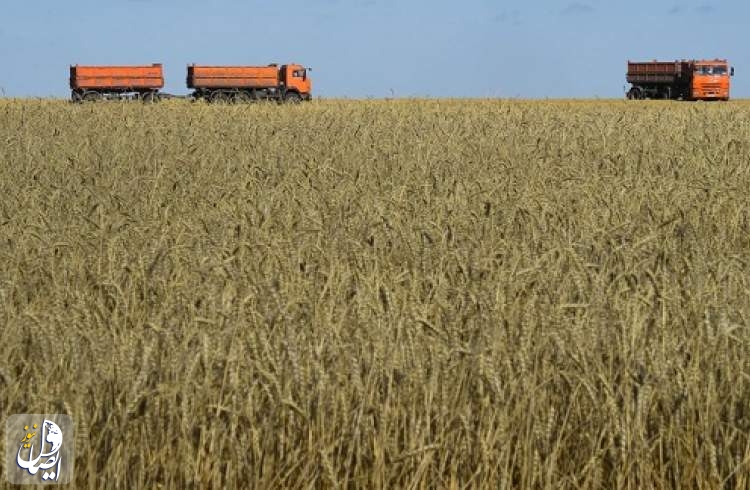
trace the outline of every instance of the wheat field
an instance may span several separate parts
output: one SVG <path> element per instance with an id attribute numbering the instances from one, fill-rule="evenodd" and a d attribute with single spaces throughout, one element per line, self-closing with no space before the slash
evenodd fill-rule
<path id="1" fill-rule="evenodd" d="M 460 100 L 318 101 L 298 106 L 112 103 L 76 105 L 52 100 L 0 100 L 0 420 L 0 441 L 5 441 L 5 417 L 15 413 L 68 413 L 76 422 L 75 488 L 227 488 L 538 489 L 749 488 L 750 477 L 750 103 Z"/>

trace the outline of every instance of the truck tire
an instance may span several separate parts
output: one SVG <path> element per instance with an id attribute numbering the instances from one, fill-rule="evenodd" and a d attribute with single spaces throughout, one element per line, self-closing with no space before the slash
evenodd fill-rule
<path id="1" fill-rule="evenodd" d="M 102 99 L 102 95 L 98 92 L 92 91 L 88 92 L 84 92 L 82 99 L 84 101 L 90 102 L 94 102 L 98 101 Z"/>
<path id="2" fill-rule="evenodd" d="M 142 101 L 147 104 L 154 103 L 158 102 L 159 99 L 157 94 L 154 92 L 147 92 L 143 94 L 142 95 Z"/>
<path id="3" fill-rule="evenodd" d="M 628 100 L 640 100 L 644 98 L 641 89 L 637 87 L 633 87 L 628 91 L 627 96 Z"/>
<path id="4" fill-rule="evenodd" d="M 295 92 L 287 92 L 284 96 L 284 100 L 286 103 L 295 104 L 299 104 L 302 100 L 302 98 L 299 93 Z"/>
<path id="5" fill-rule="evenodd" d="M 223 103 L 227 101 L 228 99 L 227 94 L 222 91 L 216 91 L 212 92 L 209 98 L 210 102 L 215 103 Z"/>
<path id="6" fill-rule="evenodd" d="M 246 92 L 242 91 L 238 91 L 232 95 L 232 102 L 236 104 L 243 104 L 248 102 L 252 99 L 251 98 Z"/>
<path id="7" fill-rule="evenodd" d="M 77 90 L 73 90 L 71 93 L 71 101 L 75 103 L 80 103 L 83 101 L 81 95 Z"/>

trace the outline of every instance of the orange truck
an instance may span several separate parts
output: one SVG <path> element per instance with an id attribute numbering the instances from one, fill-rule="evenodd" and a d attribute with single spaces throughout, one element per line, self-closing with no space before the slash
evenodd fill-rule
<path id="1" fill-rule="evenodd" d="M 632 100 L 651 99 L 698 100 L 729 100 L 730 94 L 730 77 L 734 76 L 734 68 L 729 66 L 727 60 L 716 59 L 714 60 L 684 60 L 665 62 L 660 61 L 642 62 L 634 62 L 628 61 L 626 78 L 631 87 L 627 93 L 627 98 Z"/>
<path id="2" fill-rule="evenodd" d="M 71 97 L 74 102 L 108 99 L 116 99 L 133 98 L 148 101 L 156 101 L 159 97 L 159 92 L 164 86 L 163 69 L 161 63 L 141 66 L 90 66 L 74 65 L 70 66 L 70 79 Z"/>
<path id="3" fill-rule="evenodd" d="M 312 83 L 308 74 L 309 69 L 297 64 L 258 66 L 210 66 L 193 64 L 187 66 L 187 87 L 194 90 L 192 95 L 196 99 L 204 99 L 212 102 L 225 101 L 241 102 L 256 100 L 275 100 L 289 102 L 299 102 L 303 100 L 311 100 Z"/>

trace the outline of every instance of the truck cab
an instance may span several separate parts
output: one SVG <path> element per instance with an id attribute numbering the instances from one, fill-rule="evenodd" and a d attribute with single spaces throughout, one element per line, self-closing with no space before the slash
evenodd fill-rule
<path id="1" fill-rule="evenodd" d="M 295 92 L 299 94 L 302 99 L 309 100 L 311 97 L 312 87 L 312 83 L 308 73 L 309 69 L 297 64 L 282 65 L 282 73 L 283 79 L 287 92 Z"/>
<path id="2" fill-rule="evenodd" d="M 730 91 L 730 78 L 734 73 L 734 68 L 729 67 L 727 60 L 705 60 L 695 61 L 693 68 L 692 87 L 691 85 L 692 98 L 696 100 L 728 100 Z"/>

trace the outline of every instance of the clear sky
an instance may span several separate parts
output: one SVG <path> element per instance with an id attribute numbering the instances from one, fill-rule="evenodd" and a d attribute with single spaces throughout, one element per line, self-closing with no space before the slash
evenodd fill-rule
<path id="1" fill-rule="evenodd" d="M 574 97 L 622 97 L 625 84 L 625 66 L 627 59 L 728 58 L 738 71 L 733 83 L 733 97 L 750 97 L 750 2 L 746 0 L 637 0 L 521 1 L 461 0 L 293 0 L 281 1 L 235 0 L 45 0 L 27 1 L 3 0 L 0 12 L 0 96 L 68 96 L 68 64 L 134 64 L 165 63 L 166 92 L 185 95 L 185 64 L 259 64 L 297 62 L 313 68 L 314 94 L 326 97 Z"/>

